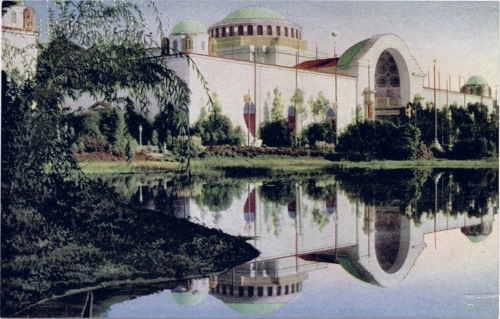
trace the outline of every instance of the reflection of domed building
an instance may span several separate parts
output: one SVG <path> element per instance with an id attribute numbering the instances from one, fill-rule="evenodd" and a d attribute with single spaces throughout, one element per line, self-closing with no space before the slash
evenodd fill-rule
<path id="1" fill-rule="evenodd" d="M 491 233 L 493 229 L 493 222 L 489 222 L 487 223 L 482 223 L 478 225 L 474 225 L 461 228 L 461 232 L 472 242 L 474 243 L 478 243 L 484 241 Z"/>
<path id="2" fill-rule="evenodd" d="M 172 290 L 171 295 L 174 300 L 181 305 L 186 306 L 195 306 L 202 303 L 208 295 L 209 287 L 209 278 L 202 278 L 204 279 L 187 280 L 185 284 L 180 285 L 176 288 Z"/>
<path id="3" fill-rule="evenodd" d="M 297 296 L 302 292 L 302 282 L 307 279 L 307 271 L 298 271 L 294 268 L 279 268 L 283 266 L 283 260 L 270 260 L 241 265 L 218 276 L 218 283 L 216 287 L 212 288 L 210 293 L 217 298 L 221 300 L 230 308 L 238 312 L 248 314 L 259 314 L 268 313 L 274 311 Z"/>

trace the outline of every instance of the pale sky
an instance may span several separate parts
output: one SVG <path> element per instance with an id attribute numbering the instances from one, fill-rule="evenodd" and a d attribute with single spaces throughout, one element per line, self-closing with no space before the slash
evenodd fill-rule
<path id="1" fill-rule="evenodd" d="M 329 56 L 333 56 L 333 39 L 330 34 L 333 29 L 340 34 L 336 41 L 337 55 L 341 54 L 355 43 L 381 33 L 394 33 L 404 40 L 425 74 L 431 70 L 431 85 L 432 81 L 433 60 L 436 59 L 436 68 L 441 72 L 441 88 L 445 89 L 447 76 L 451 73 L 451 90 L 457 90 L 460 74 L 462 85 L 465 79 L 473 75 L 481 75 L 487 80 L 495 96 L 499 80 L 499 1 L 394 1 L 390 2 L 374 1 L 269 1 L 185 0 L 179 1 L 157 0 L 155 2 L 162 13 L 164 31 L 169 35 L 169 30 L 179 22 L 188 19 L 197 20 L 208 29 L 213 24 L 221 20 L 232 11 L 249 6 L 261 6 L 274 10 L 303 28 L 303 39 L 307 41 L 310 50 L 314 50 L 317 43 L 319 52 L 326 52 Z M 46 1 L 25 1 L 26 5 L 34 8 L 37 13 L 37 25 L 41 27 L 41 39 L 44 39 L 44 21 L 46 17 Z M 151 15 L 150 24 L 155 20 Z M 112 4 L 113 0 L 104 0 Z M 135 0 L 137 4 L 142 0 Z"/>

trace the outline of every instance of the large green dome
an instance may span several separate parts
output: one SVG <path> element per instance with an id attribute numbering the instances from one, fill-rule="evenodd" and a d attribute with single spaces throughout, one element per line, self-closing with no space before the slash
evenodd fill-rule
<path id="1" fill-rule="evenodd" d="M 184 20 L 174 26 L 171 32 L 171 34 L 176 34 L 195 33 L 207 33 L 206 29 L 203 25 L 196 21 L 192 20 Z"/>
<path id="2" fill-rule="evenodd" d="M 237 312 L 244 314 L 264 314 L 271 313 L 284 305 L 281 303 L 226 303 L 227 306 Z"/>
<path id="3" fill-rule="evenodd" d="M 487 83 L 485 79 L 481 76 L 477 75 L 471 77 L 467 80 L 466 85 L 487 85 Z"/>
<path id="4" fill-rule="evenodd" d="M 251 19 L 259 19 L 280 20 L 288 20 L 278 13 L 272 10 L 266 8 L 258 7 L 248 7 L 246 8 L 240 9 L 233 12 L 226 16 L 222 21 L 236 20 Z"/>

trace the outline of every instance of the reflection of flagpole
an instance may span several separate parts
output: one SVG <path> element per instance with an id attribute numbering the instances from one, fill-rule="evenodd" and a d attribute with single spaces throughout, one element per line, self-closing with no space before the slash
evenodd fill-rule
<path id="1" fill-rule="evenodd" d="M 254 122 L 253 124 L 255 128 L 255 131 L 254 140 L 256 140 L 257 130 L 256 131 L 257 112 L 256 90 L 256 79 L 257 67 L 256 63 L 257 53 L 257 45 L 255 45 L 254 48 L 254 109 L 254 114 L 255 118 L 253 122 Z"/>
<path id="2" fill-rule="evenodd" d="M 296 214 L 294 219 L 295 233 L 295 264 L 296 272 L 298 272 L 298 241 L 297 222 L 297 213 L 298 189 L 298 184 L 296 184 L 295 187 L 296 189 L 295 196 Z"/>

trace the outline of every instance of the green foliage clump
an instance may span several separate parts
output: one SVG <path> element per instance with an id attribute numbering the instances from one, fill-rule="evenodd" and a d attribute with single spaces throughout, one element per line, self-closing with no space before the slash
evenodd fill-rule
<path id="1" fill-rule="evenodd" d="M 335 143 L 336 135 L 331 123 L 322 122 L 320 123 L 314 123 L 309 125 L 303 132 L 303 140 L 311 146 L 317 145 L 317 142 L 325 142 L 329 144 Z"/>
<path id="2" fill-rule="evenodd" d="M 239 126 L 233 128 L 233 125 L 228 117 L 222 114 L 222 109 L 215 93 L 212 96 L 213 103 L 211 111 L 208 115 L 203 116 L 193 125 L 192 134 L 200 136 L 202 141 L 203 145 L 213 146 L 214 145 L 230 145 L 241 146 L 244 140 L 243 132 Z"/>
<path id="3" fill-rule="evenodd" d="M 291 125 L 286 120 L 282 119 L 282 120 L 267 122 L 262 124 L 260 128 L 260 135 L 263 141 L 263 144 L 270 147 L 292 147 L 294 142 L 293 137 L 293 131 Z"/>
<path id="4" fill-rule="evenodd" d="M 419 132 L 415 127 L 408 125 L 398 127 L 394 124 L 390 122 L 380 121 L 369 121 L 350 125 L 344 133 L 340 135 L 336 151 L 344 158 L 349 160 L 358 161 L 381 160 L 385 159 L 390 160 L 408 160 L 416 158 L 419 144 Z"/>
<path id="5" fill-rule="evenodd" d="M 295 188 L 294 184 L 295 183 L 277 180 L 276 181 L 265 183 L 259 188 L 259 194 L 261 198 L 265 201 L 274 203 L 280 205 L 287 205 L 294 200 L 295 196 Z"/>

